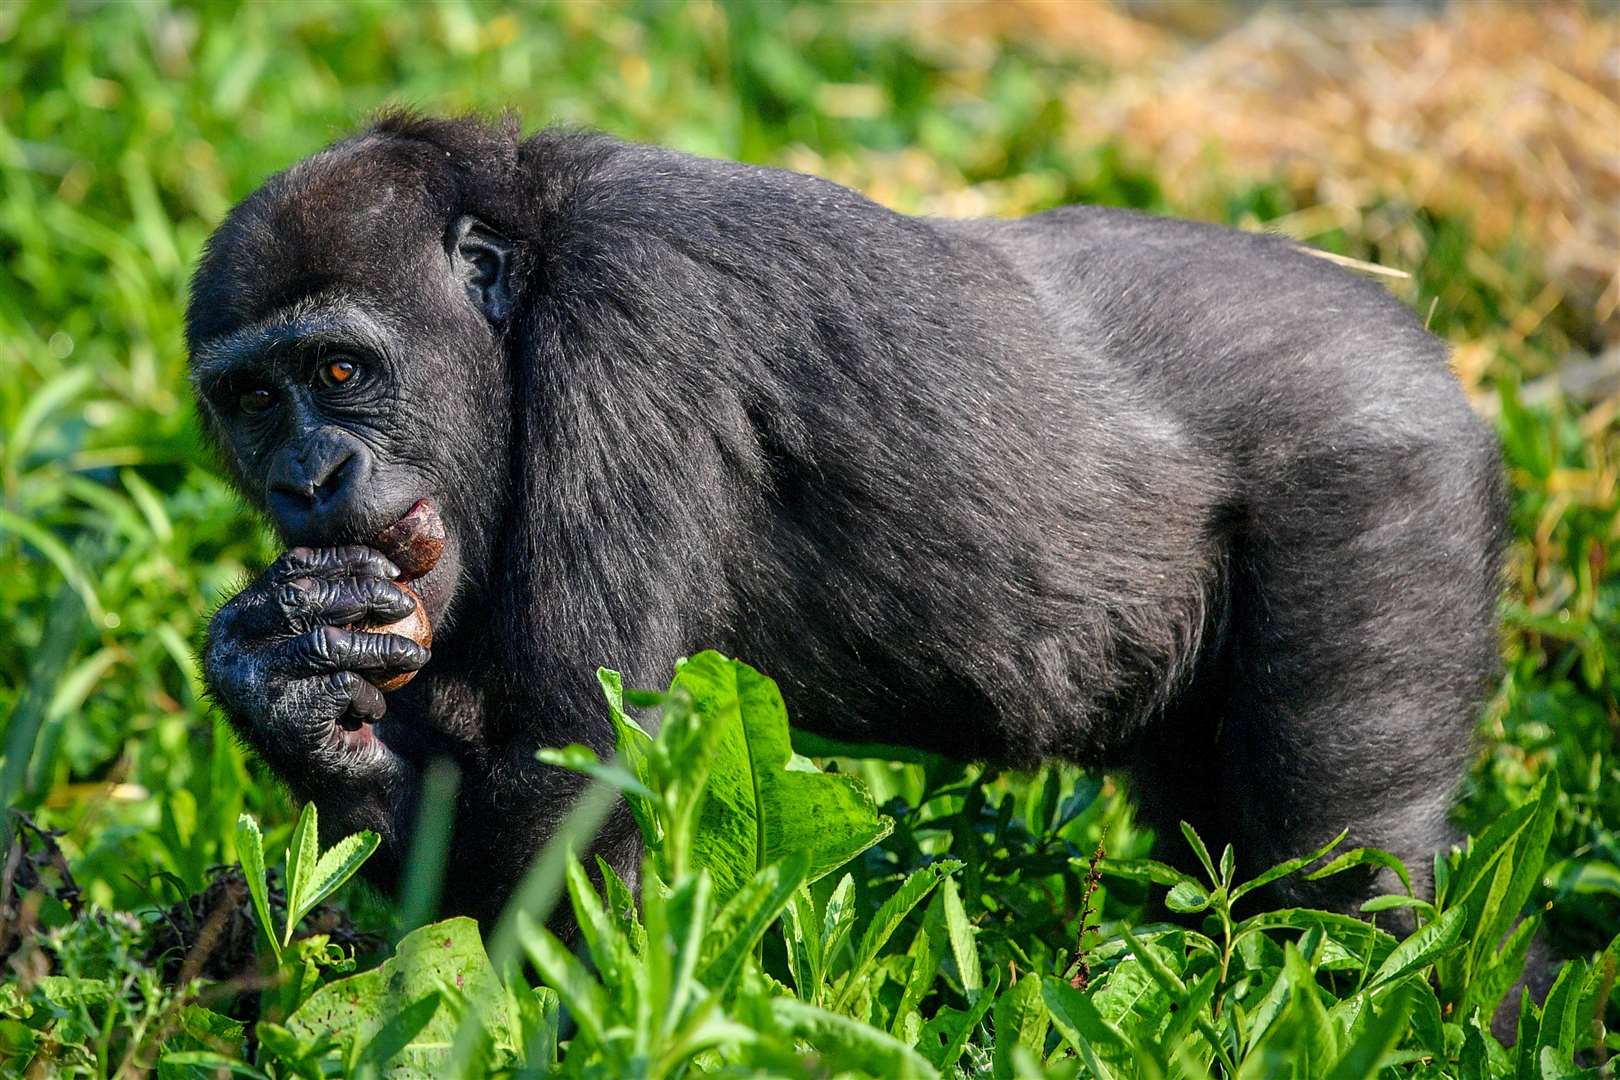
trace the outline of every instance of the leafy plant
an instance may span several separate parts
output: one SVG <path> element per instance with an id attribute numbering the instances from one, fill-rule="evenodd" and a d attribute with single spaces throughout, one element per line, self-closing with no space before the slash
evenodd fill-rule
<path id="1" fill-rule="evenodd" d="M 313 801 L 305 804 L 285 853 L 286 909 L 281 933 L 277 936 L 271 912 L 262 838 L 257 822 L 247 813 L 238 818 L 236 835 L 237 848 L 261 929 L 277 960 L 281 960 L 295 930 L 306 915 L 349 880 L 377 848 L 381 839 L 368 829 L 345 838 L 323 853 L 318 850 L 318 811 Z"/>

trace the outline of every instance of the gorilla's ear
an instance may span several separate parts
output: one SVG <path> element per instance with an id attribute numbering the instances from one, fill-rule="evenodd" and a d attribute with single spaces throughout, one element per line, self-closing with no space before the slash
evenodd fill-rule
<path id="1" fill-rule="evenodd" d="M 454 271 L 462 282 L 470 299 L 476 304 L 492 324 L 500 324 L 511 312 L 511 295 L 509 275 L 512 247 L 511 243 L 469 214 L 454 222 L 449 239 L 450 257 Z"/>

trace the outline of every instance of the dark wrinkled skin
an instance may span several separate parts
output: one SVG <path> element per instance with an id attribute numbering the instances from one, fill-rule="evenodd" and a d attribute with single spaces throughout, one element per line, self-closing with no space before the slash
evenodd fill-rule
<path id="1" fill-rule="evenodd" d="M 213 621 L 203 661 L 210 686 L 220 705 L 232 716 L 253 716 L 254 743 L 278 772 L 305 776 L 310 784 L 388 784 L 395 769 L 373 726 L 387 714 L 383 696 L 373 683 L 388 675 L 419 670 L 429 659 L 429 651 L 403 636 L 346 629 L 356 624 L 395 622 L 414 611 L 414 603 L 394 582 L 400 571 L 372 548 L 351 546 L 334 548 L 295 548 L 282 555 L 265 573 L 220 609 Z"/>
<path id="2" fill-rule="evenodd" d="M 317 800 L 329 836 L 372 827 L 385 842 L 367 871 L 385 886 L 398 871 L 427 763 L 448 756 L 462 770 L 445 900 L 449 909 L 493 915 L 581 788 L 580 777 L 536 762 L 537 749 L 579 742 L 609 754 L 613 738 L 594 672 L 607 665 L 638 687 L 664 684 L 677 658 L 713 646 L 776 677 L 795 723 L 826 734 L 1026 767 L 1055 758 L 1130 772 L 1143 820 L 1169 838 L 1189 819 L 1215 849 L 1231 840 L 1244 877 L 1336 836 L 1396 852 L 1425 889 L 1431 856 L 1455 838 L 1446 816 L 1497 661 L 1495 612 L 1506 532 L 1499 446 L 1462 397 L 1441 344 L 1385 290 L 1275 238 L 1097 208 L 1068 207 L 1014 222 L 904 217 L 821 180 L 558 130 L 521 138 L 514 125 L 392 117 L 265 182 L 214 234 L 195 279 L 187 330 L 201 412 L 234 480 L 288 542 L 320 553 L 281 561 L 215 618 L 204 672 L 234 726 L 300 797 Z M 445 551 L 418 588 L 435 630 L 431 657 L 401 639 L 340 630 L 357 619 L 403 611 L 385 564 L 357 549 L 426 498 L 443 516 Z M 1369 874 L 1279 881 L 1264 901 L 1351 911 L 1393 882 Z M 597 850 L 625 873 L 637 864 L 636 833 L 622 812 L 603 831 Z M 358 376 L 333 386 L 323 366 L 334 355 L 357 357 Z M 415 664 L 416 679 L 384 698 L 372 681 Z M 248 386 L 264 387 L 272 407 L 244 410 Z"/>

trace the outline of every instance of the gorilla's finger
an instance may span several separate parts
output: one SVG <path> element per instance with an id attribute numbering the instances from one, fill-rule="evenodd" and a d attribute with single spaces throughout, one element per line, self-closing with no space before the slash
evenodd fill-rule
<path id="1" fill-rule="evenodd" d="M 287 672 L 296 676 L 348 671 L 373 674 L 394 674 L 414 671 L 426 664 L 430 656 L 428 650 L 410 639 L 394 634 L 344 630 L 333 626 L 324 626 L 291 639 L 281 648 L 280 664 Z"/>
<path id="2" fill-rule="evenodd" d="M 373 684 L 352 671 L 342 671 L 333 676 L 333 680 L 340 680 L 349 701 L 346 715 L 360 721 L 373 723 L 379 720 L 386 714 L 387 709 L 385 697 Z"/>
<path id="3" fill-rule="evenodd" d="M 383 625 L 403 619 L 415 610 L 415 604 L 411 597 L 390 581 L 376 577 L 344 577 L 324 580 L 305 578 L 294 579 L 289 585 L 302 591 L 310 615 L 320 623 L 338 625 Z"/>
<path id="4" fill-rule="evenodd" d="M 279 557 L 271 569 L 271 574 L 279 580 L 307 577 L 328 579 L 341 576 L 395 579 L 400 576 L 400 569 L 374 548 L 359 545 L 317 548 L 301 547 L 292 548 Z"/>

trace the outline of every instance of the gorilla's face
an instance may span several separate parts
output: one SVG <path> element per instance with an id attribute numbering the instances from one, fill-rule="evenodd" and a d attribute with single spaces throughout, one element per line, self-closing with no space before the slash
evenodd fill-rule
<path id="1" fill-rule="evenodd" d="M 407 163 L 356 155 L 353 165 L 320 159 L 275 178 L 234 212 L 211 242 L 206 260 L 221 272 L 199 275 L 209 292 L 195 297 L 192 371 L 205 421 L 245 493 L 268 517 L 287 545 L 317 548 L 365 543 L 425 498 L 440 509 L 448 539 L 439 564 L 415 585 L 437 627 L 463 589 L 463 568 L 487 564 L 489 539 L 506 485 L 509 392 L 501 332 L 509 307 L 509 245 L 473 217 L 436 221 L 430 192 L 408 181 Z M 253 289 L 238 288 L 235 268 L 253 268 Z"/>

